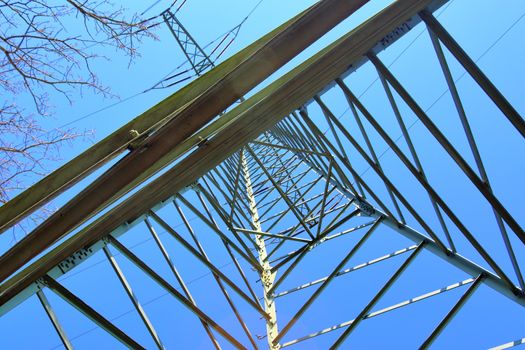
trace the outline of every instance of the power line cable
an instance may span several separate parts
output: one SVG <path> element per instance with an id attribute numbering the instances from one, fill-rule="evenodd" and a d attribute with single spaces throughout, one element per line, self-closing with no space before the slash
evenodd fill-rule
<path id="1" fill-rule="evenodd" d="M 115 107 L 135 98 L 152 90 L 156 89 L 155 86 L 168 79 L 178 70 L 190 62 L 186 60 L 180 64 L 168 73 L 153 86 L 142 91 L 136 93 L 118 101 L 105 106 L 81 116 L 71 121 L 44 132 L 40 133 L 37 137 L 42 137 L 74 124 L 98 114 L 111 108 Z M 215 43 L 225 36 L 234 31 L 237 31 L 232 41 L 237 37 L 240 28 L 255 11 L 257 8 L 264 0 L 259 0 L 259 1 L 242 20 L 238 25 L 220 35 L 204 46 L 204 48 L 207 48 Z M 177 0 L 175 0 L 168 9 L 172 8 L 177 2 Z M 186 0 L 181 3 L 176 11 L 180 10 L 181 6 L 186 2 Z M 149 7 L 152 7 L 159 3 L 162 0 L 160 0 Z M 149 18 L 148 21 L 160 16 L 160 15 Z M 191 68 L 180 73 L 181 74 L 188 72 Z M 192 79 L 195 75 L 185 79 L 183 79 L 185 80 Z M 88 47 L 96 46 L 98 44 L 94 44 Z M 143 15 L 149 8 L 142 12 Z M 161 24 L 160 22 L 155 25 Z M 174 84 L 170 84 L 172 87 Z M 15 146 L 20 147 L 21 145 Z"/>
<path id="2" fill-rule="evenodd" d="M 213 65 L 217 62 L 222 55 L 236 39 L 239 33 L 241 28 L 261 4 L 265 0 L 259 0 L 251 9 L 248 13 L 239 23 L 229 30 L 219 36 L 207 45 L 202 48 L 205 49 L 220 40 L 220 42 L 212 49 L 210 54 L 208 55 Z M 192 71 L 192 67 L 176 74 L 172 74 L 177 70 L 181 68 L 180 66 L 166 74 L 163 78 L 148 90 L 159 89 L 163 89 L 171 87 L 180 83 L 198 76 L 198 74 L 194 73 L 184 76 L 184 74 Z M 177 80 L 168 84 L 163 83 L 169 81 L 177 77 Z M 219 52 L 218 49 L 224 44 L 226 44 Z M 211 57 L 216 52 L 218 52 L 215 57 Z M 231 34 L 231 37 L 228 41 L 226 40 Z M 190 61 L 186 61 L 184 64 L 188 63 Z"/>
<path id="3" fill-rule="evenodd" d="M 142 12 L 140 15 L 142 16 L 143 15 L 149 11 L 163 0 L 158 0 L 156 1 Z M 174 3 L 177 1 L 172 2 Z"/>

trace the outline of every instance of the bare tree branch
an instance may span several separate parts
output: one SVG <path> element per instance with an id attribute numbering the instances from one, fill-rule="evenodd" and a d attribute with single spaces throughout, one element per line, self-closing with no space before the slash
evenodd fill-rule
<path id="1" fill-rule="evenodd" d="M 154 19 L 144 20 L 105 0 L 61 0 L 56 1 L 36 0 L 0 0 L 0 94 L 4 100 L 0 102 L 0 206 L 38 177 L 45 175 L 50 161 L 58 159 L 60 146 L 88 133 L 71 130 L 45 130 L 39 121 L 41 117 L 52 113 L 48 95 L 54 91 L 62 95 L 71 103 L 73 97 L 85 88 L 105 96 L 111 96 L 110 89 L 102 84 L 92 68 L 93 61 L 105 57 L 96 53 L 105 48 L 114 48 L 130 58 L 130 63 L 138 54 L 136 44 L 147 38 L 154 38 L 150 28 Z M 33 107 L 18 108 L 19 104 L 26 106 L 27 96 L 33 101 Z"/>

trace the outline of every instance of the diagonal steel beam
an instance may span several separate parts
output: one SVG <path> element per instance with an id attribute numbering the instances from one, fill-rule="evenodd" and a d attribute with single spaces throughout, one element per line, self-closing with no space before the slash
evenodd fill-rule
<path id="1" fill-rule="evenodd" d="M 103 249 L 104 253 L 106 256 L 129 298 L 151 336 L 158 349 L 164 350 L 165 348 L 161 340 L 151 322 L 145 311 L 132 289 L 131 286 L 110 250 L 106 245 Z"/>
<path id="2" fill-rule="evenodd" d="M 250 331 L 242 317 L 237 307 L 232 300 L 225 287 L 221 279 L 217 274 L 212 274 L 215 280 L 227 302 L 245 333 L 253 347 L 257 350 L 257 346 Z M 211 264 L 212 264 L 201 243 L 197 237 L 195 232 L 186 217 L 182 209 L 177 201 L 173 201 L 179 215 L 191 236 L 198 250 L 204 259 Z M 199 199 L 205 208 L 208 215 L 209 219 L 213 221 L 215 225 L 217 225 L 211 214 L 208 209 L 203 199 L 201 194 L 197 192 Z M 223 239 L 223 243 L 226 249 L 229 249 L 226 243 Z"/>
<path id="3" fill-rule="evenodd" d="M 464 225 L 441 197 L 437 193 L 431 185 L 426 182 L 423 176 L 415 167 L 377 121 L 355 96 L 349 91 L 349 96 L 362 112 L 364 116 L 404 164 L 407 168 L 437 203 L 465 237 L 498 275 L 517 296 L 522 293 L 512 282 L 504 272 L 488 253 L 484 247 L 480 244 L 474 236 Z M 440 242 L 438 238 L 425 221 L 420 218 L 410 207 L 408 202 L 404 205 L 414 213 L 412 214 L 431 236 L 435 242 L 439 244 L 446 253 L 450 251 Z M 364 154 L 356 140 L 351 137 L 348 133 L 347 136 L 355 148 L 359 150 L 362 156 L 376 172 L 379 176 L 383 176 L 368 157 Z M 399 193 L 400 199 L 403 198 Z"/>
<path id="4" fill-rule="evenodd" d="M 428 32 L 436 54 L 443 72 L 450 94 L 453 100 L 466 137 L 477 166 L 480 175 L 482 180 L 487 186 L 490 191 L 493 192 L 492 187 L 479 150 L 459 94 L 440 42 L 435 33 L 428 27 Z M 501 217 L 493 207 L 494 215 L 507 251 L 520 285 L 521 289 L 525 289 L 525 282 L 523 278 L 519 264 L 517 260 L 505 226 Z"/>
<path id="5" fill-rule="evenodd" d="M 435 33 L 438 37 L 478 84 L 492 100 L 522 136 L 525 137 L 525 120 L 507 100 L 464 50 L 429 11 L 424 10 L 418 14 L 431 31 Z"/>
<path id="6" fill-rule="evenodd" d="M 410 255 L 401 265 L 383 286 L 379 291 L 370 301 L 353 321 L 337 339 L 334 343 L 330 348 L 330 350 L 338 349 L 351 333 L 364 318 L 371 309 L 390 288 L 398 279 L 401 275 L 412 262 L 421 251 L 426 241 L 422 241 L 418 246 Z"/>
<path id="7" fill-rule="evenodd" d="M 188 288 L 181 275 L 175 266 L 155 229 L 147 217 L 144 221 L 163 257 L 164 258 L 187 299 L 197 307 L 198 306 Z M 210 326 L 201 319 L 199 319 L 209 338 L 213 345 L 216 350 L 222 350 L 217 340 L 212 332 Z"/>
<path id="8" fill-rule="evenodd" d="M 312 43 L 367 2 L 369 0 L 322 0 L 308 9 L 278 30 L 267 42 L 263 40 L 260 47 L 235 62 L 228 62 L 226 70 L 214 70 L 205 76 L 206 87 L 202 93 L 193 100 L 183 106 L 158 130 L 145 138 L 137 148 L 123 158 L 72 199 L 0 258 L 0 265 L 5 266 L 0 272 L 0 281 L 4 280 L 15 271 L 105 206 L 112 198 L 165 156 L 175 147 L 196 132 L 237 100 Z"/>
<path id="9" fill-rule="evenodd" d="M 267 318 L 267 314 L 261 309 L 260 305 L 256 303 L 241 289 L 230 279 L 213 264 L 201 253 L 193 247 L 180 235 L 168 224 L 154 212 L 150 211 L 149 215 L 164 229 L 195 257 L 210 269 L 214 275 L 215 275 L 223 281 L 229 286 L 243 299 L 264 317 Z"/>
<path id="10" fill-rule="evenodd" d="M 479 275 L 471 285 L 460 298 L 439 324 L 422 344 L 419 349 L 428 349 L 441 333 L 459 311 L 466 302 L 472 295 L 476 290 L 482 281 L 484 277 L 483 275 Z"/>
<path id="11" fill-rule="evenodd" d="M 450 156 L 494 209 L 504 220 L 514 232 L 517 237 L 525 244 L 525 232 L 514 218 L 505 207 L 473 170 L 459 152 L 439 129 L 418 104 L 398 80 L 394 76 L 386 66 L 374 55 L 367 56 L 378 70 L 392 86 L 405 102 L 411 109 Z"/>
<path id="12" fill-rule="evenodd" d="M 116 239 L 110 235 L 105 239 L 113 246 L 124 256 L 128 259 L 158 284 L 179 301 L 188 309 L 197 315 L 200 319 L 211 327 L 238 349 L 246 349 L 240 342 L 225 330 L 193 303 L 185 297 L 177 290 L 137 256 Z"/>
<path id="13" fill-rule="evenodd" d="M 44 276 L 42 279 L 43 283 L 51 290 L 67 302 L 85 315 L 95 323 L 130 349 L 145 349 L 128 335 L 92 308 L 66 288 L 49 276 Z"/>
<path id="14" fill-rule="evenodd" d="M 39 290 L 36 294 L 45 311 L 53 325 L 53 326 L 61 341 L 63 345 L 66 350 L 73 350 L 73 347 L 65 331 L 61 325 L 55 312 L 49 302 L 43 291 Z"/>
<path id="15" fill-rule="evenodd" d="M 355 254 L 368 239 L 378 226 L 381 222 L 381 216 L 370 228 L 355 245 L 350 251 L 340 262 L 333 270 L 331 274 L 326 278 L 322 284 L 308 299 L 294 315 L 291 319 L 281 331 L 279 335 L 275 338 L 274 342 L 279 342 L 284 336 L 306 311 L 310 306 L 324 290 L 329 284 L 337 275 L 343 267 Z"/>

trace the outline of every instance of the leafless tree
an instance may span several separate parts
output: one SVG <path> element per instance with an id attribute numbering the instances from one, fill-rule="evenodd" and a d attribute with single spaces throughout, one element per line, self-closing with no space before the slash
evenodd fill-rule
<path id="1" fill-rule="evenodd" d="M 26 186 L 26 176 L 45 175 L 47 162 L 57 158 L 59 146 L 83 134 L 70 129 L 64 130 L 46 130 L 42 127 L 41 118 L 53 114 L 49 96 L 57 92 L 70 101 L 74 94 L 82 93 L 86 88 L 106 96 L 111 95 L 110 90 L 100 82 L 92 68 L 92 62 L 100 56 L 95 53 L 110 46 L 133 59 L 137 54 L 136 44 L 145 38 L 152 37 L 151 28 L 155 19 L 143 19 L 136 15 L 130 15 L 124 9 L 104 0 L 0 0 L 0 97 L 0 153 L 0 204 L 4 203 L 15 193 Z"/>

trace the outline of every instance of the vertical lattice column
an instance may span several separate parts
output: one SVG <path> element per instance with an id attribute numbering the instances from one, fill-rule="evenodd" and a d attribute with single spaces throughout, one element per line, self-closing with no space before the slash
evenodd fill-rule
<path id="1" fill-rule="evenodd" d="M 263 236 L 259 234 L 255 234 L 255 240 L 259 261 L 262 267 L 262 271 L 260 274 L 261 281 L 264 292 L 264 304 L 265 310 L 270 317 L 266 322 L 266 327 L 268 343 L 270 349 L 278 349 L 280 346 L 273 343 L 278 334 L 277 316 L 275 303 L 273 295 L 270 292 L 272 289 L 276 274 L 276 272 L 272 272 L 271 266 L 267 257 L 267 253 L 265 241 Z M 247 196 L 249 203 L 251 218 L 255 231 L 262 232 L 261 225 L 252 186 L 248 164 L 244 152 L 240 152 L 243 176 L 245 183 Z"/>

